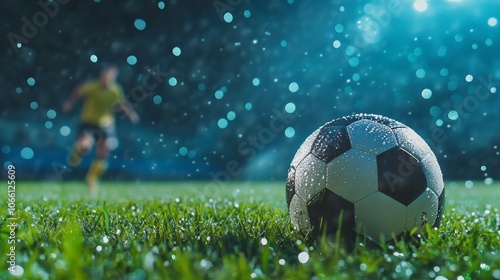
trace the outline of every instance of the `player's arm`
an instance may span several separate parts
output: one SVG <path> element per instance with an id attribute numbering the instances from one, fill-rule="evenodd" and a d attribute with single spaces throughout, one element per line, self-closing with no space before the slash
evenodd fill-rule
<path id="1" fill-rule="evenodd" d="M 125 100 L 124 100 L 118 104 L 120 109 L 124 112 L 133 123 L 137 123 L 139 120 L 140 119 L 138 114 L 137 113 L 129 103 Z"/>
<path id="2" fill-rule="evenodd" d="M 74 106 L 75 102 L 83 95 L 85 85 L 80 85 L 74 89 L 69 98 L 63 105 L 63 110 L 64 112 L 68 112 L 71 111 Z"/>
<path id="3" fill-rule="evenodd" d="M 139 116 L 130 104 L 125 97 L 123 93 L 123 89 L 118 85 L 116 93 L 117 95 L 117 99 L 115 104 L 117 104 L 116 108 L 120 111 L 124 112 L 131 121 L 133 123 L 137 123 L 139 120 Z"/>

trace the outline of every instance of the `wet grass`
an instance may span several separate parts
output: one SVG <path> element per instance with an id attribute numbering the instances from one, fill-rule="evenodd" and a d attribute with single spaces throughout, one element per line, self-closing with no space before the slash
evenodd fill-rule
<path id="1" fill-rule="evenodd" d="M 285 203 L 284 183 L 233 183 L 222 189 L 208 183 L 178 183 L 160 182 L 156 183 L 104 182 L 98 199 L 89 198 L 83 183 L 31 182 L 17 182 L 16 203 L 17 228 L 15 250 L 19 274 L 22 269 L 22 279 L 303 279 L 407 279 L 411 278 L 458 279 L 500 279 L 500 216 L 498 198 L 500 184 L 486 186 L 479 182 L 469 189 L 464 187 L 463 182 L 447 184 L 447 204 L 442 225 L 438 230 L 429 228 L 426 237 L 410 243 L 401 241 L 395 244 L 374 248 L 358 244 L 353 251 L 347 251 L 337 244 L 324 240 L 312 246 L 305 245 L 299 234 L 292 229 Z M 11 245 L 6 242 L 9 234 L 6 206 L 6 190 L 0 194 L 0 219 L 1 231 L 0 279 L 14 278 L 7 270 L 7 253 Z"/>

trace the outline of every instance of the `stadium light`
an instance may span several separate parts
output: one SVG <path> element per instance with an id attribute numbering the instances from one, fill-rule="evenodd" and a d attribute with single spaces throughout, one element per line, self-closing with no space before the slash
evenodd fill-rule
<path id="1" fill-rule="evenodd" d="M 427 1 L 425 0 L 416 0 L 413 4 L 413 8 L 418 12 L 423 12 L 427 10 L 428 6 Z"/>

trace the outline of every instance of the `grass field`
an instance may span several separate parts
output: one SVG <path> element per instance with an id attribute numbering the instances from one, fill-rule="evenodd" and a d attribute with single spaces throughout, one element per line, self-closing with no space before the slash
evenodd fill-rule
<path id="1" fill-rule="evenodd" d="M 222 189 L 208 183 L 176 183 L 104 182 L 98 199 L 89 198 L 84 183 L 30 182 L 18 181 L 16 192 L 16 213 L 18 226 L 15 237 L 15 260 L 20 277 L 14 277 L 8 271 L 9 236 L 7 204 L 7 187 L 0 195 L 1 254 L 0 259 L 0 279 L 256 279 L 441 279 L 500 279 L 500 222 L 499 201 L 500 185 L 485 185 L 477 182 L 470 190 L 461 182 L 448 182 L 445 213 L 442 225 L 438 230 L 430 229 L 426 237 L 417 242 L 401 242 L 377 248 L 357 244 L 354 251 L 346 251 L 341 245 L 325 241 L 310 246 L 305 244 L 291 226 L 284 195 L 284 183 L 233 183 Z"/>

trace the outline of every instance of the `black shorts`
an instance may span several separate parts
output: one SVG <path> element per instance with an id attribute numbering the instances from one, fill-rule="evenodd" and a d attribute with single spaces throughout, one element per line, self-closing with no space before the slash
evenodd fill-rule
<path id="1" fill-rule="evenodd" d="M 101 141 L 105 141 L 109 138 L 115 138 L 116 136 L 115 126 L 114 125 L 104 126 L 99 126 L 94 124 L 84 123 L 80 123 L 78 130 L 78 137 L 81 137 L 83 135 L 90 134 L 96 142 L 97 144 Z"/>

